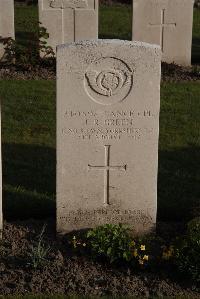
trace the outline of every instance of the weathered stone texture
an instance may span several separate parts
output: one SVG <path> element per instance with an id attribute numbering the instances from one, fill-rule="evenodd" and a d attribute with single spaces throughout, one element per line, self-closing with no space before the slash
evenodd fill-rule
<path id="1" fill-rule="evenodd" d="M 57 53 L 57 230 L 61 233 L 88 228 L 107 223 L 124 223 L 129 224 L 139 232 L 149 231 L 156 224 L 157 198 L 157 177 L 159 121 L 160 87 L 160 65 L 161 55 L 159 47 L 139 42 L 116 41 L 112 40 L 100 40 L 98 41 L 88 41 L 59 46 Z"/>
<path id="2" fill-rule="evenodd" d="M 139 40 L 141 41 L 160 45 L 163 53 L 162 60 L 168 63 L 174 63 L 182 65 L 190 65 L 191 63 L 192 30 L 193 18 L 193 10 L 194 0 L 133 0 L 133 40 Z"/>
<path id="3" fill-rule="evenodd" d="M 39 0 L 39 19 L 42 24 L 47 30 L 49 34 L 48 45 L 52 47 L 55 52 L 56 50 L 56 46 L 68 42 L 72 42 L 80 40 L 94 39 L 98 39 L 98 0 Z"/>

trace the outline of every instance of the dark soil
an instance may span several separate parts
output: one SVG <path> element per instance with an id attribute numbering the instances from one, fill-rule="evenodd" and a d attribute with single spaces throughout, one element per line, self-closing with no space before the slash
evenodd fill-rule
<path id="1" fill-rule="evenodd" d="M 173 64 L 168 64 L 163 62 L 162 65 L 162 81 L 172 82 L 187 81 L 196 81 L 200 80 L 200 65 L 195 65 L 188 67 L 184 67 Z"/>
<path id="2" fill-rule="evenodd" d="M 55 235 L 55 227 L 51 220 L 47 221 L 47 226 L 45 234 L 45 241 L 50 247 L 47 260 L 42 267 L 35 269 L 30 265 L 30 257 L 31 247 L 38 243 L 38 236 L 41 231 L 44 222 L 36 220 L 30 220 L 26 222 L 19 222 L 5 223 L 3 239 L 0 243 L 0 295 L 33 293 L 36 294 L 76 294 L 96 296 L 108 295 L 133 296 L 140 296 L 144 298 L 154 295 L 162 297 L 164 295 L 172 297 L 178 295 L 189 296 L 194 299 L 200 297 L 199 289 L 186 280 L 181 282 L 171 273 L 174 271 L 158 271 L 155 273 L 145 270 L 136 271 L 127 265 L 112 266 L 104 262 L 92 260 L 89 254 L 75 254 L 68 246 L 65 238 L 56 240 Z"/>
<path id="3" fill-rule="evenodd" d="M 56 78 L 56 68 L 55 66 L 49 67 L 37 67 L 33 69 L 29 70 L 20 69 L 14 65 L 9 66 L 1 65 L 0 66 L 0 80 L 2 79 L 6 79 L 29 80 L 37 80 L 41 79 L 48 80 L 55 80 Z M 173 64 L 162 63 L 162 81 L 165 82 L 169 82 L 192 81 L 200 81 L 200 65 L 194 65 L 190 67 L 184 67 Z"/>
<path id="4" fill-rule="evenodd" d="M 56 74 L 55 67 L 37 67 L 33 69 L 29 70 L 19 68 L 14 65 L 10 65 L 6 66 L 4 65 L 0 65 L 0 80 L 5 79 L 27 80 L 38 80 L 42 79 L 47 80 L 55 80 L 56 76 Z"/>

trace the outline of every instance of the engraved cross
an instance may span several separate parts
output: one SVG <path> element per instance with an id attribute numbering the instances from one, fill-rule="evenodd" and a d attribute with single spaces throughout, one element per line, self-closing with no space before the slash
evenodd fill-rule
<path id="1" fill-rule="evenodd" d="M 110 163 L 110 149 L 111 145 L 106 145 L 104 146 L 105 150 L 105 165 L 101 166 L 96 166 L 88 165 L 88 170 L 103 170 L 104 172 L 104 204 L 105 206 L 109 205 L 109 177 L 110 171 L 114 170 L 125 171 L 126 171 L 127 167 L 127 165 L 117 166 L 111 166 Z"/>
<path id="2" fill-rule="evenodd" d="M 83 9 L 87 9 L 88 7 L 88 0 L 49 0 L 49 5 L 51 9 L 60 10 L 61 10 L 62 31 L 62 43 L 65 43 L 66 38 L 64 37 L 68 36 L 67 40 L 75 41 L 76 39 L 75 33 L 76 19 L 76 15 L 75 10 Z M 69 26 L 69 30 L 65 23 L 67 19 L 69 24 L 71 21 L 71 26 Z M 75 28 L 72 31 L 71 28 Z"/>
<path id="3" fill-rule="evenodd" d="M 159 27 L 161 28 L 160 35 L 160 45 L 163 53 L 164 51 L 164 32 L 166 27 L 171 27 L 175 28 L 176 27 L 176 23 L 166 23 L 165 20 L 165 9 L 162 9 L 161 12 L 161 22 L 158 24 L 153 24 L 151 23 L 149 24 L 150 26 Z"/>

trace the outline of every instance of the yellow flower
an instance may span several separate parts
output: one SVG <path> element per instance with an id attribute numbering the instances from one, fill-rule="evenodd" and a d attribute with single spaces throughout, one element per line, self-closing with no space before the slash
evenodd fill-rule
<path id="1" fill-rule="evenodd" d="M 145 251 L 146 249 L 145 245 L 141 245 L 140 247 L 141 251 Z"/>
<path id="2" fill-rule="evenodd" d="M 149 260 L 149 256 L 148 255 L 144 255 L 143 260 L 149 261 L 147 260 Z"/>
<path id="3" fill-rule="evenodd" d="M 138 256 L 138 253 L 136 248 L 133 252 L 133 256 L 136 257 Z"/>

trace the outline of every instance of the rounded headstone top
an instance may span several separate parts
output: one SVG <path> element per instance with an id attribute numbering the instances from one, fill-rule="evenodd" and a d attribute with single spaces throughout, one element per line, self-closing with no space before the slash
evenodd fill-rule
<path id="1" fill-rule="evenodd" d="M 158 50 L 158 51 L 161 49 L 159 45 L 146 43 L 146 42 L 137 41 L 133 41 L 114 39 L 99 39 L 97 40 L 83 40 L 75 42 L 63 44 L 57 46 L 57 51 L 62 49 L 80 46 L 88 47 L 91 46 L 112 45 L 125 46 L 129 47 L 142 48 L 140 47 L 144 48 Z"/>

